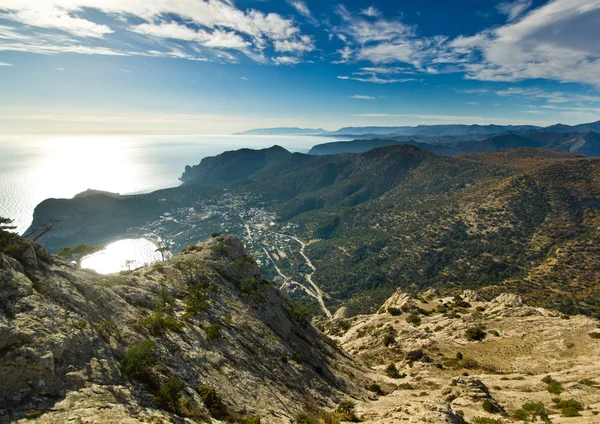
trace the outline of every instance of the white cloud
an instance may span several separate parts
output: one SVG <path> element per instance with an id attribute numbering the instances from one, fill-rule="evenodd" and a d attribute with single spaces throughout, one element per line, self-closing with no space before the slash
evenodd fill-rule
<path id="1" fill-rule="evenodd" d="M 84 37 L 101 38 L 105 35 L 114 32 L 111 28 L 103 24 L 98 24 L 91 21 L 74 16 L 66 9 L 61 7 L 57 7 L 51 2 L 43 2 L 39 1 L 34 5 L 28 4 L 29 0 L 23 0 L 21 3 L 14 0 L 2 0 L 0 3 L 0 11 L 4 8 L 5 13 L 0 13 L 0 18 L 22 23 L 31 26 L 52 29 L 56 29 L 64 31 L 80 37 Z"/>
<path id="2" fill-rule="evenodd" d="M 241 77 L 242 80 L 246 81 L 250 80 L 246 77 Z"/>
<path id="3" fill-rule="evenodd" d="M 371 6 L 361 11 L 361 14 L 370 17 L 380 17 L 381 15 L 381 13 L 375 6 L 371 5 Z"/>
<path id="4" fill-rule="evenodd" d="M 130 28 L 130 30 L 136 33 L 158 38 L 172 39 L 176 40 L 193 41 L 208 47 L 232 49 L 244 50 L 250 47 L 250 42 L 246 41 L 239 35 L 233 32 L 224 31 L 216 29 L 211 32 L 203 30 L 195 30 L 181 24 L 170 22 L 172 23 L 150 24 L 142 24 Z"/>
<path id="5" fill-rule="evenodd" d="M 272 59 L 275 64 L 280 65 L 295 65 L 301 62 L 301 59 L 296 57 L 288 56 L 282 56 L 278 57 L 275 57 Z"/>
<path id="6" fill-rule="evenodd" d="M 360 100 L 375 100 L 376 98 L 376 97 L 365 95 L 352 95 L 354 96 L 350 96 L 350 98 Z"/>
<path id="7" fill-rule="evenodd" d="M 414 78 L 382 78 L 373 74 L 368 76 L 339 76 L 336 78 L 343 80 L 352 80 L 362 82 L 372 83 L 379 84 L 386 84 L 401 83 L 421 81 L 421 80 Z"/>
<path id="8" fill-rule="evenodd" d="M 541 7 L 530 12 L 519 20 L 496 29 L 485 31 L 471 37 L 460 37 L 452 41 L 451 46 L 455 50 L 468 55 L 474 63 L 464 66 L 469 79 L 512 82 L 527 79 L 543 78 L 564 82 L 573 82 L 593 84 L 600 87 L 600 45 L 597 41 L 598 35 L 598 21 L 600 17 L 600 0 L 554 0 Z"/>
<path id="9" fill-rule="evenodd" d="M 312 15 L 309 9 L 306 4 L 303 0 L 288 0 L 287 2 L 303 16 L 311 18 L 313 16 Z"/>
<path id="10" fill-rule="evenodd" d="M 1 62 L 0 63 L 0 67 L 12 67 L 13 65 L 9 63 Z"/>
<path id="11" fill-rule="evenodd" d="M 504 2 L 497 5 L 497 10 L 501 13 L 507 16 L 508 20 L 512 21 L 521 16 L 524 12 L 530 8 L 532 4 L 532 0 L 516 0 L 512 2 Z"/>
<path id="12" fill-rule="evenodd" d="M 48 55 L 53 50 L 59 51 L 64 48 L 72 51 L 75 47 L 89 51 L 99 48 L 117 51 L 113 43 L 101 46 L 86 40 L 93 39 L 110 39 L 116 29 L 130 30 L 141 36 L 134 41 L 157 46 L 157 40 L 164 40 L 159 46 L 165 50 L 174 48 L 167 43 L 177 42 L 189 44 L 187 54 L 192 57 L 205 56 L 207 49 L 229 49 L 238 50 L 260 62 L 265 62 L 264 53 L 269 45 L 281 52 L 307 53 L 315 49 L 312 38 L 303 35 L 292 19 L 288 19 L 276 13 L 266 13 L 253 9 L 240 10 L 229 0 L 143 0 L 0 0 L 0 18 L 25 25 L 19 28 L 9 27 L 0 27 L 0 44 L 12 44 L 1 48 L 7 50 L 16 48 L 15 42 L 20 41 L 19 50 L 46 50 Z M 58 30 L 73 37 L 69 42 L 57 43 L 40 42 L 39 37 L 45 37 L 48 33 L 34 33 L 36 27 L 46 30 Z M 225 59 L 236 59 L 230 53 L 218 52 L 214 56 Z M 97 20 L 98 12 L 105 14 L 101 22 L 95 22 L 92 17 Z M 294 4 L 302 10 L 302 1 L 293 0 Z M 201 46 L 205 50 L 199 50 L 194 45 Z M 135 26 L 130 26 L 129 22 L 135 22 Z M 137 49 L 138 54 L 145 53 Z M 90 10 L 96 11 L 92 16 Z"/>
<path id="13" fill-rule="evenodd" d="M 556 91 L 547 91 L 537 88 L 525 88 L 511 87 L 504 90 L 499 90 L 494 93 L 500 96 L 520 96 L 531 99 L 539 100 L 543 100 L 553 104 L 576 103 L 588 103 L 588 102 L 600 104 L 600 96 L 596 95 L 591 95 L 579 93 L 572 93 Z"/>
<path id="14" fill-rule="evenodd" d="M 57 69 L 55 70 L 61 71 L 65 71 L 66 69 L 67 68 L 58 67 L 54 69 Z"/>

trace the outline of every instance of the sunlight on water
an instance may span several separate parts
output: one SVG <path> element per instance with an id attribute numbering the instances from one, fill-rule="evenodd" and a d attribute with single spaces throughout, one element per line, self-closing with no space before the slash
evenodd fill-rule
<path id="1" fill-rule="evenodd" d="M 103 190 L 124 193 L 135 190 L 136 186 L 135 166 L 128 158 L 129 153 L 127 148 L 132 143 L 125 138 L 111 137 L 84 138 L 58 138 L 45 140 L 43 145 L 46 153 L 40 165 L 35 171 L 36 189 L 40 194 L 54 191 L 59 197 L 70 197 L 74 193 L 78 193 L 90 188 L 102 187 Z"/>
<path id="2" fill-rule="evenodd" d="M 136 269 L 149 264 L 160 261 L 162 258 L 160 253 L 156 251 L 156 245 L 152 242 L 146 239 L 126 239 L 110 244 L 102 251 L 89 256 L 83 259 L 81 263 L 81 267 L 93 270 L 101 274 L 109 274 L 123 271 Z"/>
<path id="3" fill-rule="evenodd" d="M 24 232 L 31 223 L 34 206 L 48 198 L 69 198 L 88 189 L 92 189 L 124 194 L 147 192 L 180 185 L 178 179 L 184 171 L 185 166 L 198 164 L 204 157 L 216 155 L 224 151 L 242 148 L 265 148 L 278 144 L 292 151 L 307 151 L 312 145 L 332 140 L 314 137 L 268 136 L 109 136 L 21 137 L 5 138 L 0 133 L 0 215 L 14 219 L 19 232 Z"/>

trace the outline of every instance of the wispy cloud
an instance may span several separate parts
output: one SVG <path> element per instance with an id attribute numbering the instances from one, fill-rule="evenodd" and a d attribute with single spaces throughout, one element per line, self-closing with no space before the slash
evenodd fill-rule
<path id="1" fill-rule="evenodd" d="M 308 18 L 313 19 L 312 14 L 310 10 L 306 4 L 303 0 L 287 0 L 287 3 L 295 9 L 300 14 Z"/>
<path id="2" fill-rule="evenodd" d="M 381 15 L 381 13 L 375 6 L 371 5 L 371 6 L 365 9 L 361 10 L 361 14 L 370 17 L 380 17 Z"/>
<path id="3" fill-rule="evenodd" d="M 504 2 L 497 5 L 497 10 L 501 13 L 507 16 L 509 21 L 513 21 L 519 17 L 527 10 L 532 6 L 533 0 L 516 0 L 512 2 Z"/>
<path id="4" fill-rule="evenodd" d="M 508 125 L 513 124 L 536 124 L 549 125 L 553 123 L 549 121 L 539 121 L 533 122 L 529 120 L 513 119 L 476 116 L 445 115 L 425 114 L 405 114 L 383 113 L 359 114 L 352 115 L 358 117 L 389 119 L 400 119 L 404 118 L 412 120 L 426 121 L 421 123 L 449 123 L 447 122 L 466 124 L 504 124 Z"/>
<path id="5" fill-rule="evenodd" d="M 13 65 L 13 64 L 2 62 L 0 62 L 0 67 L 12 67 Z"/>
<path id="6" fill-rule="evenodd" d="M 600 0 L 553 0 L 543 6 L 533 10 L 517 21 L 498 28 L 484 31 L 474 36 L 457 38 L 450 43 L 450 47 L 470 57 L 470 63 L 463 66 L 469 79 L 510 82 L 540 78 L 566 82 L 588 83 L 600 87 L 600 46 L 596 41 L 598 30 L 597 22 L 600 17 Z"/>
<path id="7" fill-rule="evenodd" d="M 0 0 L 0 19 L 11 22 L 13 26 L 0 26 L 0 51 L 23 51 L 50 54 L 65 52 L 89 54 L 136 55 L 156 55 L 163 50 L 165 57 L 173 56 L 168 53 L 177 50 L 183 52 L 179 57 L 206 60 L 212 58 L 236 60 L 234 55 L 223 50 L 238 51 L 259 62 L 268 62 L 265 57 L 271 46 L 276 52 L 293 53 L 300 62 L 303 54 L 315 50 L 313 37 L 302 33 L 294 21 L 275 13 L 267 13 L 254 9 L 240 10 L 232 1 L 226 0 L 195 1 L 183 2 L 176 0 L 47 0 Z M 299 13 L 311 15 L 305 3 L 300 0 L 289 0 Z M 55 40 L 50 40 L 48 31 L 59 31 Z M 137 36 L 130 41 L 123 38 L 128 32 Z"/>
<path id="8" fill-rule="evenodd" d="M 376 97 L 365 95 L 357 95 L 359 94 L 351 96 L 350 97 L 350 98 L 360 100 L 373 100 L 377 99 Z"/>
<path id="9" fill-rule="evenodd" d="M 339 79 L 344 80 L 351 80 L 361 82 L 380 84 L 386 84 L 403 83 L 421 81 L 420 79 L 412 78 L 382 78 L 376 75 L 364 76 L 358 76 L 354 75 L 350 76 L 342 76 L 344 75 L 336 77 Z"/>

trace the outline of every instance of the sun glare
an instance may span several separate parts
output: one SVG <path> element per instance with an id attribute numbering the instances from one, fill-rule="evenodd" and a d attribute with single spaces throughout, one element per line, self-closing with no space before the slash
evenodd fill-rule
<path id="1" fill-rule="evenodd" d="M 36 175 L 37 185 L 38 190 L 43 193 L 53 192 L 60 196 L 71 197 L 73 193 L 83 192 L 87 189 L 95 189 L 122 193 L 134 190 L 136 186 L 135 181 L 136 177 L 135 166 L 128 159 L 128 147 L 130 143 L 129 139 L 118 137 L 70 137 L 68 138 L 54 138 L 41 141 L 44 153 L 42 163 Z"/>

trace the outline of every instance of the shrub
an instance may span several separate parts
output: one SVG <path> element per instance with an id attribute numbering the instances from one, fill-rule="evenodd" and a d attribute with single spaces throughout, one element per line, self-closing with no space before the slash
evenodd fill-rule
<path id="1" fill-rule="evenodd" d="M 160 387 L 159 396 L 162 401 L 167 404 L 172 411 L 177 412 L 179 405 L 179 401 L 181 397 L 181 393 L 186 385 L 184 381 L 178 380 L 169 380 L 164 384 Z"/>
<path id="2" fill-rule="evenodd" d="M 472 327 L 468 329 L 467 330 L 465 334 L 466 339 L 470 341 L 482 341 L 487 335 L 488 334 L 479 327 Z"/>
<path id="3" fill-rule="evenodd" d="M 225 245 L 223 242 L 219 242 L 212 246 L 212 252 L 214 255 L 223 256 L 227 253 L 227 250 Z"/>
<path id="4" fill-rule="evenodd" d="M 579 382 L 579 383 L 583 385 L 591 386 L 595 386 L 599 384 L 599 383 L 591 379 L 584 379 Z"/>
<path id="5" fill-rule="evenodd" d="M 413 386 L 409 383 L 403 383 L 399 385 L 398 388 L 404 390 L 413 390 Z"/>
<path id="6" fill-rule="evenodd" d="M 413 313 L 411 313 L 406 319 L 407 322 L 415 326 L 419 326 L 421 323 L 421 318 L 417 315 Z"/>
<path id="7" fill-rule="evenodd" d="M 169 331 L 178 331 L 182 329 L 184 324 L 180 322 L 175 318 L 160 311 L 158 311 L 140 321 L 141 325 L 150 332 L 151 335 L 158 336 L 163 335 Z"/>
<path id="8" fill-rule="evenodd" d="M 402 310 L 398 308 L 393 307 L 389 307 L 387 310 L 388 313 L 393 316 L 398 316 L 402 314 Z"/>
<path id="9" fill-rule="evenodd" d="M 217 418 L 222 418 L 225 414 L 225 408 L 222 402 L 222 396 L 213 388 L 206 386 L 201 386 L 197 389 L 199 394 L 202 399 L 205 406 L 208 410 L 212 417 Z"/>
<path id="10" fill-rule="evenodd" d="M 573 407 L 566 407 L 562 409 L 562 416 L 565 417 L 572 417 L 581 416 L 581 414 L 579 412 L 579 410 Z"/>
<path id="11" fill-rule="evenodd" d="M 292 357 L 292 360 L 300 364 L 304 362 L 305 362 L 305 358 L 303 354 L 300 352 L 295 352 Z"/>
<path id="12" fill-rule="evenodd" d="M 553 381 L 547 385 L 547 391 L 550 393 L 554 394 L 558 394 L 562 393 L 563 389 L 563 388 L 562 384 L 556 381 Z"/>
<path id="13" fill-rule="evenodd" d="M 74 328 L 78 329 L 79 330 L 83 330 L 88 327 L 88 322 L 85 320 L 79 320 L 73 324 Z"/>
<path id="14" fill-rule="evenodd" d="M 148 377 L 150 368 L 156 364 L 156 345 L 154 341 L 148 340 L 144 342 L 128 349 L 121 360 L 121 364 L 125 373 L 132 378 L 140 379 L 144 379 Z"/>
<path id="15" fill-rule="evenodd" d="M 113 320 L 103 320 L 96 325 L 96 330 L 106 342 L 109 342 L 110 336 L 112 336 L 117 340 L 121 341 L 121 335 L 116 324 Z"/>
<path id="16" fill-rule="evenodd" d="M 406 360 L 412 362 L 420 360 L 425 356 L 424 352 L 420 349 L 418 349 L 407 352 L 406 356 Z"/>
<path id="17" fill-rule="evenodd" d="M 314 418 L 308 414 L 304 413 L 301 414 L 297 416 L 296 415 L 295 422 L 297 424 L 315 424 L 318 422 Z"/>
<path id="18" fill-rule="evenodd" d="M 383 339 L 383 345 L 386 347 L 388 347 L 396 342 L 395 337 L 391 334 L 388 333 L 387 335 L 386 333 Z"/>
<path id="19" fill-rule="evenodd" d="M 561 409 L 563 417 L 569 417 L 580 416 L 579 411 L 582 411 L 584 409 L 584 405 L 580 402 L 574 399 L 562 400 L 564 399 L 556 398 L 553 401 L 557 408 Z"/>
<path id="20" fill-rule="evenodd" d="M 391 378 L 398 379 L 398 378 L 402 378 L 401 375 L 396 367 L 394 363 L 390 363 L 387 367 L 385 371 L 386 375 Z"/>
<path id="21" fill-rule="evenodd" d="M 521 420 L 534 420 L 538 418 L 543 422 L 547 424 L 552 424 L 550 419 L 543 403 L 541 402 L 528 402 L 523 404 L 521 409 L 514 412 L 514 417 Z"/>
<path id="22" fill-rule="evenodd" d="M 367 387 L 368 390 L 378 395 L 384 395 L 384 393 L 379 385 L 374 383 Z"/>
<path id="23" fill-rule="evenodd" d="M 211 324 L 207 330 L 206 333 L 206 340 L 209 341 L 220 337 L 222 335 L 220 334 L 221 326 L 218 324 Z"/>
<path id="24" fill-rule="evenodd" d="M 485 399 L 482 406 L 484 411 L 493 414 L 498 414 L 498 413 L 502 412 L 502 410 L 497 403 L 489 399 Z"/>
<path id="25" fill-rule="evenodd" d="M 359 421 L 355 413 L 355 404 L 350 401 L 343 401 L 337 406 L 336 412 L 342 421 L 346 421 L 357 422 Z"/>
<path id="26" fill-rule="evenodd" d="M 247 278 L 239 281 L 239 288 L 242 294 L 242 297 L 248 298 L 252 302 L 256 303 L 261 302 L 264 300 L 262 293 L 266 289 L 274 286 L 276 284 L 274 282 L 267 280 L 261 280 L 260 282 L 253 278 Z"/>

